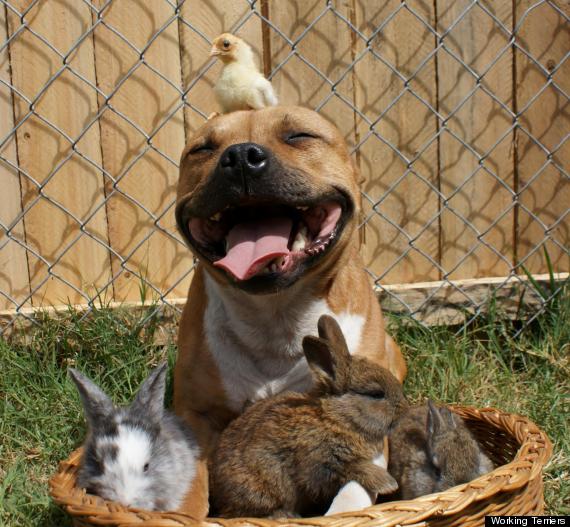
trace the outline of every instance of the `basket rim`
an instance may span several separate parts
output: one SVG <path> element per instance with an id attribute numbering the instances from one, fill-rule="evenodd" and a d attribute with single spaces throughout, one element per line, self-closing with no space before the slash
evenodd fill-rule
<path id="1" fill-rule="evenodd" d="M 478 408 L 462 405 L 451 404 L 447 406 L 463 418 L 482 421 L 509 434 L 517 440 L 519 447 L 512 461 L 472 481 L 441 492 L 422 496 L 412 500 L 393 501 L 375 505 L 365 509 L 322 517 L 271 520 L 256 518 L 238 518 L 224 519 L 208 517 L 204 520 L 197 520 L 188 514 L 180 512 L 145 511 L 120 505 L 86 493 L 84 489 L 79 489 L 71 484 L 75 477 L 82 449 L 78 448 L 59 464 L 58 470 L 49 481 L 49 491 L 53 500 L 71 515 L 97 525 L 176 527 L 191 525 L 198 527 L 242 527 L 254 525 L 262 527 L 293 525 L 316 526 L 322 527 L 336 520 L 345 523 L 365 523 L 382 517 L 382 525 L 386 527 L 416 524 L 435 514 L 439 516 L 450 516 L 472 504 L 486 499 L 500 492 L 517 490 L 536 478 L 542 478 L 542 468 L 551 457 L 552 445 L 546 434 L 535 424 L 526 417 L 502 411 L 492 407 Z"/>

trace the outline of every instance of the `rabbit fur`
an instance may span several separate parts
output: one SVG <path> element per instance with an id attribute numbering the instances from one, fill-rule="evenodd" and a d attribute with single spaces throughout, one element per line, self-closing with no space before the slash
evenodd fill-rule
<path id="1" fill-rule="evenodd" d="M 419 496 L 442 491 L 457 485 L 468 482 L 493 470 L 493 464 L 485 454 L 460 417 L 444 407 L 438 407 L 428 400 L 427 404 L 412 407 L 395 424 L 389 435 L 390 450 L 388 471 L 398 482 L 399 487 L 394 498 L 398 499 L 412 499 Z"/>
<path id="2" fill-rule="evenodd" d="M 408 407 L 401 386 L 394 376 L 387 370 L 363 358 L 351 356 L 340 328 L 332 317 L 325 315 L 318 320 L 318 337 L 308 336 L 303 339 L 303 349 L 314 380 L 313 390 L 307 394 L 287 393 L 254 403 L 224 430 L 210 464 L 210 494 L 213 513 L 221 516 L 290 517 L 324 512 L 342 485 L 354 479 L 373 496 L 393 492 L 397 486 L 393 477 L 372 461 L 383 451 L 384 439 L 393 421 Z"/>
<path id="3" fill-rule="evenodd" d="M 177 510 L 181 504 L 195 474 L 195 462 L 199 454 L 197 444 L 190 430 L 175 416 L 164 409 L 165 381 L 167 366 L 165 361 L 153 370 L 141 386 L 132 404 L 126 407 L 116 407 L 108 396 L 93 382 L 77 370 L 70 368 L 69 373 L 79 392 L 88 426 L 77 482 L 90 493 L 131 507 L 150 510 Z"/>

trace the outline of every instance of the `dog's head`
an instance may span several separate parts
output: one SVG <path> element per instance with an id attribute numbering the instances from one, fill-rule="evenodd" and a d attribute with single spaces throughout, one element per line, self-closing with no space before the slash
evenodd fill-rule
<path id="1" fill-rule="evenodd" d="M 235 112 L 209 120 L 196 132 L 182 155 L 176 212 L 178 226 L 192 249 L 215 278 L 254 293 L 275 292 L 291 285 L 304 276 L 331 268 L 348 245 L 354 232 L 359 205 L 358 175 L 343 138 L 337 128 L 317 113 L 300 107 L 273 107 L 255 111 Z"/>

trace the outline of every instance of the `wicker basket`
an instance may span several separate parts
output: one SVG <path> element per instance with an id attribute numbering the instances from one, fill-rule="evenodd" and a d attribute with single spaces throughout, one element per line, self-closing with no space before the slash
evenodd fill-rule
<path id="1" fill-rule="evenodd" d="M 290 525 L 341 527 L 391 527 L 399 525 L 430 526 L 484 526 L 484 515 L 506 515 L 541 514 L 544 508 L 542 474 L 542 468 L 551 455 L 552 446 L 546 435 L 534 424 L 523 417 L 488 408 L 480 409 L 452 405 L 451 409 L 462 417 L 498 468 L 474 481 L 440 493 L 424 496 L 413 500 L 384 503 L 364 510 L 335 516 L 281 521 L 261 519 L 209 519 L 204 522 L 197 522 L 184 514 L 151 512 L 130 509 L 88 494 L 74 485 L 80 457 L 80 450 L 75 451 L 67 460 L 62 462 L 57 473 L 50 481 L 50 492 L 54 500 L 66 509 L 77 526 L 105 525 L 110 526 L 178 527 L 191 525 L 197 527 L 242 527 L 248 525 L 275 527 Z"/>

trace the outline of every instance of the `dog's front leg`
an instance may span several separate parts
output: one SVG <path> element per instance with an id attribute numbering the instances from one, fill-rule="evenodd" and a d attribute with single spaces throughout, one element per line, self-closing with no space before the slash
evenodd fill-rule
<path id="1" fill-rule="evenodd" d="M 196 465 L 196 474 L 193 483 L 182 504 L 179 511 L 187 514 L 198 520 L 202 520 L 207 517 L 209 510 L 209 491 L 208 468 L 208 459 L 219 437 L 219 433 L 214 430 L 209 420 L 199 413 L 190 409 L 186 409 L 180 415 L 191 427 L 196 437 L 201 453 Z"/>

